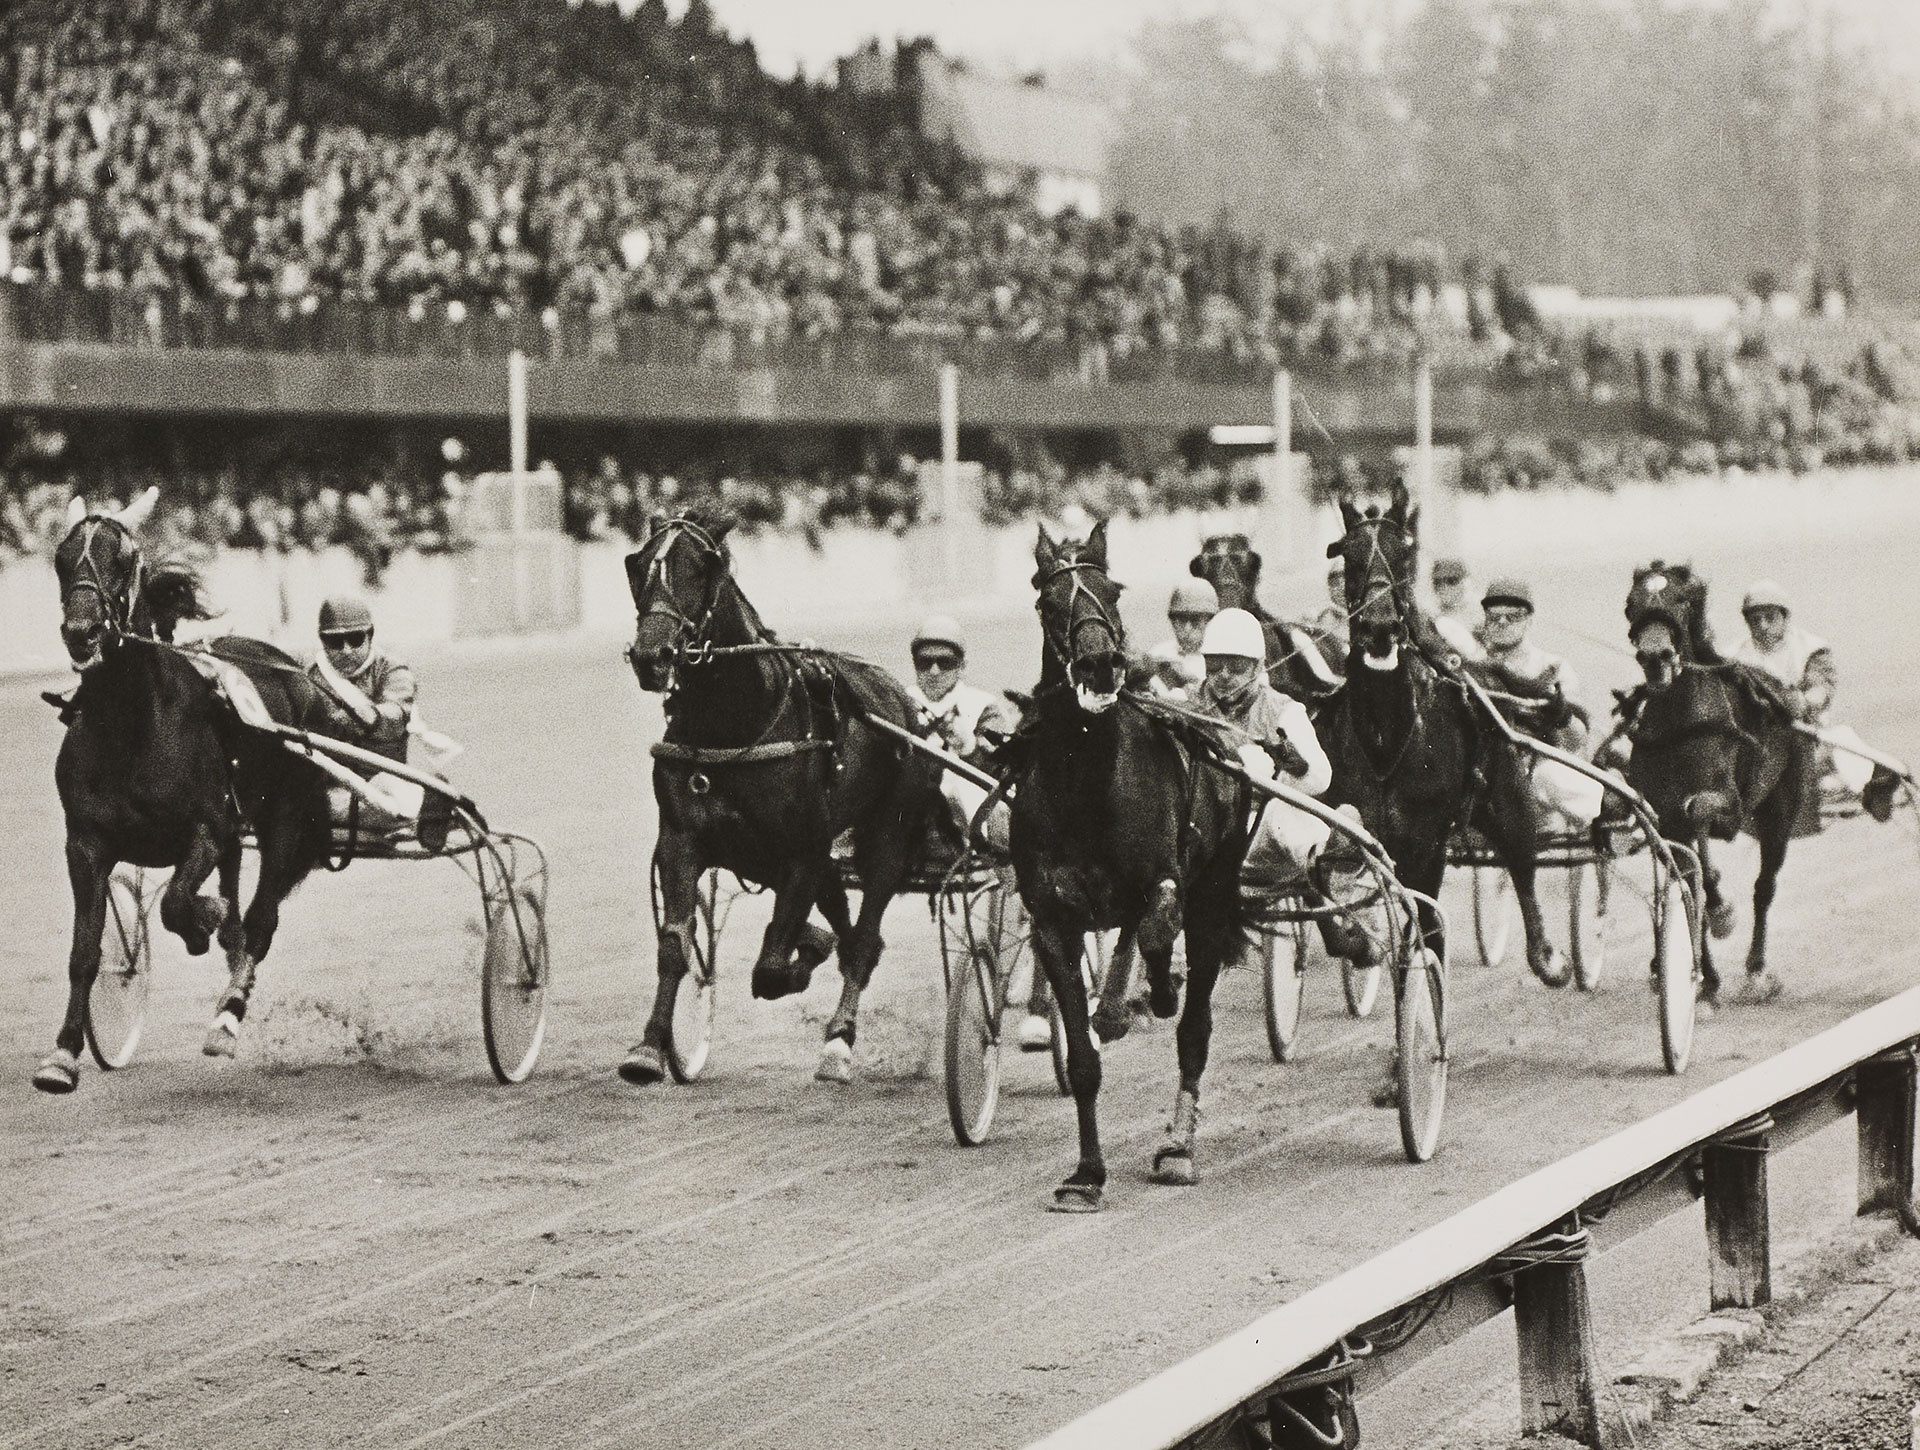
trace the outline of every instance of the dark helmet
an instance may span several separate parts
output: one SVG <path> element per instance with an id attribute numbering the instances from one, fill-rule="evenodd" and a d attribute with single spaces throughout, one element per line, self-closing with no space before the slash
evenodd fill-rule
<path id="1" fill-rule="evenodd" d="M 372 631 L 375 625 L 370 609 L 362 599 L 354 596 L 338 596 L 327 600 L 319 607 L 318 630 L 321 634 L 362 629 Z"/>

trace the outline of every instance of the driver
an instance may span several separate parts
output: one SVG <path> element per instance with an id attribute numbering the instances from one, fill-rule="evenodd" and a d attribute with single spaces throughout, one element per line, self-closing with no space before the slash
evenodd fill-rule
<path id="1" fill-rule="evenodd" d="M 1568 753 L 1583 754 L 1589 739 L 1586 712 L 1568 697 L 1578 690 L 1577 679 L 1563 661 L 1528 638 L 1535 609 L 1532 587 L 1523 579 L 1501 578 L 1491 582 L 1482 598 L 1483 622 L 1477 637 L 1486 657 L 1486 673 L 1503 693 L 1524 698 L 1507 706 L 1517 728 Z M 1586 830 L 1599 815 L 1605 792 L 1600 783 L 1559 762 L 1535 758 L 1530 772 L 1535 801 L 1571 831 Z"/>
<path id="2" fill-rule="evenodd" d="M 1206 671 L 1200 645 L 1208 623 L 1219 611 L 1219 600 L 1212 584 L 1202 578 L 1184 579 L 1172 592 L 1168 612 L 1173 638 L 1149 649 L 1145 661 L 1150 672 L 1146 687 L 1156 696 L 1183 702 L 1192 700 L 1203 685 Z"/>
<path id="3" fill-rule="evenodd" d="M 1832 651 L 1825 641 L 1793 624 L 1786 592 L 1772 580 L 1760 580 L 1749 588 L 1740 608 L 1749 633 L 1732 651 L 1732 659 L 1759 669 L 1784 686 L 1801 720 L 1818 728 L 1822 735 L 1820 786 L 1823 793 L 1859 796 L 1865 809 L 1878 820 L 1889 820 L 1899 777 L 1843 746 L 1863 743 L 1849 727 L 1828 725 L 1829 712 L 1839 679 Z"/>
<path id="4" fill-rule="evenodd" d="M 1199 701 L 1205 709 L 1249 737 L 1239 747 L 1240 760 L 1251 776 L 1270 781 L 1283 774 L 1293 787 L 1316 797 L 1331 785 L 1332 769 L 1303 704 L 1273 687 L 1264 668 L 1265 638 L 1257 618 L 1245 610 L 1227 609 L 1213 616 L 1200 645 L 1207 673 Z M 1277 892 L 1301 881 L 1329 838 L 1329 827 L 1317 818 L 1283 802 L 1268 798 L 1258 812 L 1241 875 L 1247 889 L 1264 895 Z"/>
<path id="5" fill-rule="evenodd" d="M 976 766 L 1011 734 L 1017 723 L 1010 701 L 965 681 L 966 645 L 957 621 L 947 616 L 932 616 L 923 622 L 910 643 L 916 681 L 908 691 L 947 750 Z M 989 792 L 951 771 L 942 771 L 941 788 L 964 838 L 967 827 Z M 990 844 L 1003 851 L 1008 848 L 1009 812 L 1002 800 L 982 825 Z"/>
<path id="6" fill-rule="evenodd" d="M 416 692 L 412 669 L 375 650 L 374 621 L 368 605 L 359 597 L 341 596 L 327 599 L 319 610 L 318 629 L 321 651 L 307 674 L 319 691 L 324 717 L 314 728 L 318 732 L 403 764 L 406 760 Z M 362 798 L 359 825 L 389 832 L 411 825 L 421 816 L 425 792 L 418 783 L 378 771 L 364 781 L 365 789 L 380 800 L 380 808 Z M 328 792 L 335 824 L 350 821 L 354 793 L 343 785 Z M 431 846 L 422 823 L 422 842 Z"/>

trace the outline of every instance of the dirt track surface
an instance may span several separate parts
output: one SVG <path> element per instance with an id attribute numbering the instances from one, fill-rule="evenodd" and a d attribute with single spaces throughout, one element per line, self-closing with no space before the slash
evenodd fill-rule
<path id="1" fill-rule="evenodd" d="M 1107 1213 L 1061 1219 L 1041 1210 L 1072 1158 L 1072 1116 L 1042 1056 L 1010 1057 L 992 1142 L 975 1151 L 953 1145 L 939 1093 L 938 969 L 923 901 L 895 906 L 848 1090 L 809 1078 L 838 977 L 826 968 L 805 997 L 751 1002 L 744 971 L 760 919 L 749 906 L 735 920 L 724 959 L 716 1057 L 692 1088 L 622 1085 L 613 1075 L 653 989 L 644 854 L 652 841 L 644 748 L 661 726 L 609 645 L 464 649 L 419 659 L 431 722 L 468 742 L 456 772 L 495 819 L 544 840 L 552 856 L 555 985 L 546 1055 L 530 1083 L 496 1087 L 478 1041 L 478 908 L 467 883 L 446 864 L 362 864 L 308 883 L 286 911 L 237 1063 L 199 1056 L 223 969 L 159 945 L 158 979 L 140 1060 L 62 1100 L 31 1092 L 63 1001 L 68 906 L 52 780 L 59 728 L 25 683 L 0 684 L 0 878 L 7 882 L 8 932 L 0 942 L 0 1445 L 1015 1446 L 1514 1178 L 1912 984 L 1912 921 L 1920 865 L 1910 834 L 1860 820 L 1795 845 L 1775 913 L 1775 958 L 1791 994 L 1780 1004 L 1726 1010 L 1702 1026 L 1690 1074 L 1669 1079 L 1660 1068 L 1644 926 L 1615 930 L 1606 981 L 1595 997 L 1555 992 L 1474 961 L 1458 882 L 1452 1083 L 1441 1152 L 1420 1168 L 1402 1161 L 1392 1116 L 1364 1105 L 1391 1034 L 1387 1014 L 1350 1022 L 1324 967 L 1308 981 L 1305 1051 L 1299 1064 L 1268 1059 L 1255 979 L 1224 980 L 1202 1125 L 1201 1185 L 1188 1191 L 1145 1182 L 1146 1157 L 1172 1103 L 1171 1034 L 1161 1025 L 1118 1043 L 1101 1100 L 1112 1179 Z M 1845 712 L 1870 741 L 1920 757 L 1920 692 L 1911 678 L 1920 523 L 1903 519 L 1875 540 L 1799 540 L 1766 555 L 1699 559 L 1715 579 L 1724 638 L 1740 584 L 1757 572 L 1784 579 L 1842 650 Z M 1616 641 L 1627 564 L 1554 578 L 1539 572 L 1543 614 Z M 981 626 L 972 667 L 977 681 L 1021 684 L 1034 672 L 1039 642 L 1025 609 Z M 1590 682 L 1624 684 L 1631 663 L 1543 630 Z M 884 660 L 901 661 L 912 620 L 833 638 Z M 1725 858 L 1744 905 L 1725 963 L 1737 972 L 1751 847 Z M 801 633 L 793 601 L 757 601 Z M 1129 599 L 1144 637 L 1156 601 Z"/>

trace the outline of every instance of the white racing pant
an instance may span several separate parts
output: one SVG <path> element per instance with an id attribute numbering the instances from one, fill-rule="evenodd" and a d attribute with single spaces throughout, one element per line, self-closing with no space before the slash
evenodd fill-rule
<path id="1" fill-rule="evenodd" d="M 380 801 L 379 809 L 363 797 L 359 802 L 359 824 L 366 829 L 385 831 L 411 825 L 418 819 L 425 794 L 424 786 L 388 773 L 378 773 L 363 782 L 366 792 Z M 334 786 L 328 792 L 330 815 L 333 825 L 344 826 L 348 824 L 355 796 L 345 786 Z"/>
<path id="2" fill-rule="evenodd" d="M 975 814 L 990 794 L 987 790 L 951 771 L 942 773 L 941 790 L 965 838 Z M 1010 852 L 1010 808 L 1004 797 L 997 802 L 982 824 L 981 833 L 991 851 L 1004 855 Z"/>
<path id="3" fill-rule="evenodd" d="M 1551 830 L 1558 827 L 1573 831 L 1583 830 L 1597 818 L 1602 808 L 1605 790 L 1599 782 L 1557 761 L 1537 758 L 1532 765 L 1531 786 L 1534 799 L 1546 815 L 1541 824 Z"/>
<path id="4" fill-rule="evenodd" d="M 1307 869 L 1327 843 L 1331 829 L 1318 818 L 1279 800 L 1267 799 L 1256 816 L 1242 874 L 1263 893 L 1281 889 L 1303 880 Z"/>

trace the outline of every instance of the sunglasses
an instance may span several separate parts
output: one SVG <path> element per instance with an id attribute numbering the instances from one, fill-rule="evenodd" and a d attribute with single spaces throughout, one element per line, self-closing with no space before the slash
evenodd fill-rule
<path id="1" fill-rule="evenodd" d="M 1204 612 L 1170 612 L 1169 617 L 1174 624 L 1183 624 L 1204 625 L 1210 622 L 1213 616 Z"/>
<path id="2" fill-rule="evenodd" d="M 358 648 L 371 638 L 371 630 L 362 630 L 339 631 L 322 633 L 321 640 L 324 646 L 331 649 Z"/>
<path id="3" fill-rule="evenodd" d="M 1501 624 L 1510 624 L 1522 622 L 1529 617 L 1530 611 L 1515 609 L 1495 608 L 1484 610 L 1484 618 L 1488 623 Z"/>
<path id="4" fill-rule="evenodd" d="M 957 669 L 961 663 L 960 657 L 951 655 L 923 655 L 915 657 L 915 668 L 920 671 L 943 671 Z"/>

